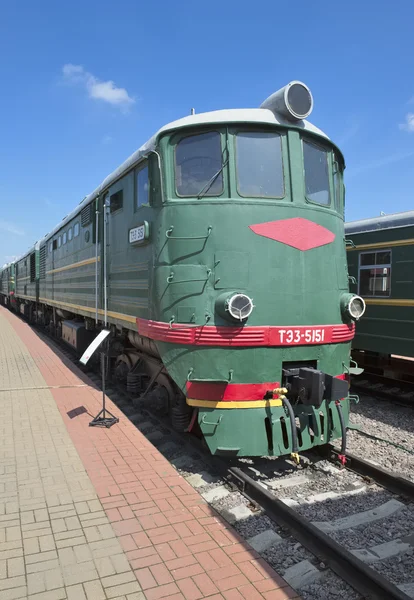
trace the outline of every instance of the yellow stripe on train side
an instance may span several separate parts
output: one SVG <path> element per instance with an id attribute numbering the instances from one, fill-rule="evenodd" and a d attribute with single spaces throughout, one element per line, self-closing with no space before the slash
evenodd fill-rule
<path id="1" fill-rule="evenodd" d="M 58 268 L 50 270 L 46 272 L 47 275 L 71 269 L 87 265 L 96 263 L 96 261 L 100 262 L 100 258 L 99 256 L 97 260 L 95 256 L 94 258 L 89 259 L 85 259 L 85 260 Z"/>
<path id="2" fill-rule="evenodd" d="M 96 313 L 96 309 L 92 307 L 88 307 L 80 305 L 74 304 L 69 303 L 61 301 L 56 301 L 44 298 L 39 298 L 39 302 L 59 307 L 65 307 L 71 310 L 80 310 L 94 314 Z M 111 311 L 107 311 L 107 316 L 127 322 L 134 323 L 135 325 L 137 317 Z M 104 316 L 104 310 L 98 308 L 98 314 Z"/>
<path id="3" fill-rule="evenodd" d="M 399 306 L 414 306 L 414 299 L 389 299 L 375 298 L 363 297 L 366 304 L 371 305 Z"/>
<path id="4" fill-rule="evenodd" d="M 16 292 L 16 297 L 19 298 L 27 299 L 36 301 L 36 297 L 32 296 L 25 295 L 17 293 Z"/>
<path id="5" fill-rule="evenodd" d="M 271 400 L 247 401 L 209 401 L 186 398 L 187 405 L 195 407 L 199 407 L 215 409 L 217 408 L 224 409 L 240 408 L 244 409 L 253 408 L 265 408 L 269 407 L 282 406 L 282 401 L 277 399 Z"/>
<path id="6" fill-rule="evenodd" d="M 414 239 L 408 239 L 404 240 L 399 240 L 388 242 L 379 242 L 375 243 L 367 244 L 356 245 L 355 247 L 346 247 L 347 252 L 352 251 L 358 250 L 377 249 L 386 249 L 392 247 L 414 245 Z M 350 240 L 353 234 L 349 234 L 349 238 Z"/>

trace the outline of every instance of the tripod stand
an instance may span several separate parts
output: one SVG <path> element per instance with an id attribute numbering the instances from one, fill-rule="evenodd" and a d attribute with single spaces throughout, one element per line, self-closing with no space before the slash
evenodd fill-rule
<path id="1" fill-rule="evenodd" d="M 119 422 L 119 418 L 115 417 L 110 411 L 106 410 L 105 397 L 105 371 L 106 373 L 105 364 L 105 352 L 103 349 L 101 352 L 101 363 L 102 385 L 102 400 L 103 408 L 98 414 L 89 424 L 89 426 L 96 426 L 109 428 L 114 424 Z"/>

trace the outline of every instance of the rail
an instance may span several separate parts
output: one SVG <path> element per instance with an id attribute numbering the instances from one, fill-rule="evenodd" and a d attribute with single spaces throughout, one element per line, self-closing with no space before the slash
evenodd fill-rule
<path id="1" fill-rule="evenodd" d="M 396 494 L 404 496 L 414 501 L 414 482 L 394 474 L 386 470 L 381 467 L 363 459 L 351 453 L 346 452 L 346 468 L 360 475 L 370 478 L 383 487 Z M 335 461 L 340 451 L 332 445 L 330 443 L 323 452 L 328 455 L 329 459 Z"/>
<path id="2" fill-rule="evenodd" d="M 229 477 L 232 483 L 236 485 L 245 496 L 265 509 L 269 516 L 280 525 L 287 528 L 293 532 L 295 538 L 305 547 L 316 556 L 323 557 L 323 561 L 338 575 L 360 593 L 371 600 L 409 600 L 409 596 L 364 563 L 293 509 L 285 504 L 262 486 L 238 468 L 229 468 Z"/>

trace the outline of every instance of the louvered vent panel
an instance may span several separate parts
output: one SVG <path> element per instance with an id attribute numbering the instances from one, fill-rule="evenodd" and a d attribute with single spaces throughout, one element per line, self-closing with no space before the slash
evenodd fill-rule
<path id="1" fill-rule="evenodd" d="M 35 281 L 36 277 L 36 270 L 35 253 L 32 253 L 30 256 L 30 281 L 33 282 Z"/>
<path id="2" fill-rule="evenodd" d="M 39 258 L 39 275 L 40 279 L 44 279 L 46 274 L 46 246 L 42 246 L 40 249 Z"/>
<path id="3" fill-rule="evenodd" d="M 85 227 L 89 225 L 92 221 L 92 203 L 90 203 L 90 204 L 83 208 L 81 212 L 81 223 L 82 227 Z"/>

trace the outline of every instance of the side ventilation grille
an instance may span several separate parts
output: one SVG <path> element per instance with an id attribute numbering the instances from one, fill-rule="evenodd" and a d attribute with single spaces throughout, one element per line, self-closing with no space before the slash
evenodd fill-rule
<path id="1" fill-rule="evenodd" d="M 39 259 L 39 277 L 40 279 L 44 279 L 46 274 L 46 247 L 45 245 L 40 248 Z"/>
<path id="2" fill-rule="evenodd" d="M 81 223 L 82 227 L 85 227 L 89 225 L 92 221 L 92 213 L 93 205 L 91 202 L 90 204 L 83 208 L 81 212 Z"/>
<path id="3" fill-rule="evenodd" d="M 30 282 L 34 282 L 36 277 L 36 268 L 35 257 L 35 253 L 32 253 L 30 256 Z"/>

